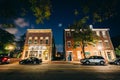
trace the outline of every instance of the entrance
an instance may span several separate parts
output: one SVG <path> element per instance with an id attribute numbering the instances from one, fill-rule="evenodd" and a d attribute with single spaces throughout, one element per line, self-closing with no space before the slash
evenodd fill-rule
<path id="1" fill-rule="evenodd" d="M 110 52 L 107 52 L 108 58 L 110 61 L 112 59 L 111 54 Z"/>
<path id="2" fill-rule="evenodd" d="M 72 52 L 68 52 L 68 61 L 72 61 Z"/>
<path id="3" fill-rule="evenodd" d="M 30 51 L 30 53 L 29 57 L 37 57 L 38 53 L 38 51 Z"/>

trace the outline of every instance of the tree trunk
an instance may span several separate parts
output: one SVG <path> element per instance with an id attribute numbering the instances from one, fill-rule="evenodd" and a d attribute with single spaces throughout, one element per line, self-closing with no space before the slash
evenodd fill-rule
<path id="1" fill-rule="evenodd" d="M 82 41 L 82 53 L 84 58 L 86 58 L 85 52 L 85 48 L 84 41 Z"/>

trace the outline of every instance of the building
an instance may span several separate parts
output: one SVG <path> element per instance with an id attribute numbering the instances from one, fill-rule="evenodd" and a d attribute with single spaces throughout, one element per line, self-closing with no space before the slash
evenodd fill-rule
<path id="1" fill-rule="evenodd" d="M 24 49 L 22 55 L 22 59 L 24 59 L 30 57 L 37 57 L 38 58 L 43 60 L 41 61 L 48 61 L 52 60 L 52 53 L 53 49 L 52 51 L 53 48 L 52 43 L 53 45 L 52 41 L 53 39 L 52 34 L 52 30 L 50 29 L 28 29 L 26 34 L 26 38 L 24 46 Z"/>
<path id="2" fill-rule="evenodd" d="M 92 45 L 87 45 L 85 48 L 85 56 L 87 57 L 95 55 L 103 56 L 107 61 L 109 61 L 116 58 L 114 51 L 114 50 L 110 37 L 109 33 L 109 29 L 108 28 L 102 29 L 93 29 L 91 26 L 92 31 L 93 31 L 95 32 L 98 37 L 99 35 L 99 39 L 96 44 Z M 77 48 L 73 48 L 73 46 L 72 46 L 74 42 L 72 36 L 75 36 L 70 34 L 73 32 L 69 30 L 71 29 L 65 29 L 64 32 L 64 50 L 66 61 L 78 61 L 83 58 L 84 58 L 82 52 L 81 48 L 79 45 Z"/>

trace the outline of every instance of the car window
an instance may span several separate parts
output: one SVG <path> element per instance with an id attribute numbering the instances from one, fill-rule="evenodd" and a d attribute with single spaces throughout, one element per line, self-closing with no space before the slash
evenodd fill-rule
<path id="1" fill-rule="evenodd" d="M 94 59 L 94 56 L 90 56 L 92 57 L 89 57 L 89 59 Z"/>

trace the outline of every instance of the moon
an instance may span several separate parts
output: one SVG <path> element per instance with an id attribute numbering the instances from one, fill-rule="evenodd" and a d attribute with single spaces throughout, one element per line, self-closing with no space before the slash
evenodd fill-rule
<path id="1" fill-rule="evenodd" d="M 59 23 L 58 26 L 61 27 L 62 27 L 62 23 Z"/>

